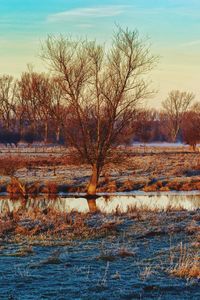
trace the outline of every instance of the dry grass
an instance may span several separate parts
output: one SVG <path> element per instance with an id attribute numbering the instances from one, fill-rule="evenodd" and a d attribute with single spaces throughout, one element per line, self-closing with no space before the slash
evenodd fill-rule
<path id="1" fill-rule="evenodd" d="M 58 184 L 55 182 L 48 182 L 41 188 L 41 192 L 49 195 L 50 198 L 56 198 L 58 191 Z"/>
<path id="2" fill-rule="evenodd" d="M 72 240 L 76 238 L 81 239 L 90 239 L 99 237 L 107 235 L 112 232 L 115 232 L 117 224 L 112 224 L 104 222 L 101 226 L 95 227 L 97 226 L 92 227 L 88 225 L 88 221 L 92 216 L 89 214 L 85 214 L 74 212 L 68 213 L 68 214 L 59 212 L 53 209 L 47 208 L 42 210 L 38 208 L 34 208 L 30 211 L 27 211 L 24 207 L 15 212 L 9 213 L 4 216 L 0 216 L 0 237 L 2 240 L 6 239 L 6 240 L 10 239 L 19 242 L 25 239 L 30 244 L 35 240 L 39 240 L 44 243 L 48 242 L 49 240 L 53 243 L 57 240 L 68 241 Z"/>
<path id="3" fill-rule="evenodd" d="M 26 160 L 18 158 L 19 157 L 5 156 L 7 157 L 0 158 L 0 175 L 9 176 L 13 176 L 16 172 L 16 171 L 25 167 L 26 167 Z"/>
<path id="4" fill-rule="evenodd" d="M 179 260 L 177 264 L 169 271 L 170 274 L 175 276 L 188 279 L 195 278 L 199 279 L 200 277 L 200 256 L 198 252 L 194 254 L 189 252 L 186 246 L 183 246 L 182 242 L 180 245 Z"/>
<path id="5" fill-rule="evenodd" d="M 118 192 L 137 190 L 143 190 L 147 192 L 157 191 L 184 190 L 182 191 L 200 190 L 200 153 L 184 152 L 179 149 L 174 148 L 168 151 L 162 149 L 150 148 L 148 152 L 136 151 L 136 148 L 124 148 L 123 151 L 123 159 L 118 159 L 112 160 L 106 165 L 100 178 L 98 192 Z M 27 182 L 32 183 L 40 179 L 41 186 L 45 186 L 47 193 L 51 194 L 49 185 L 56 185 L 59 192 L 63 187 L 64 183 L 67 187 L 67 191 L 74 192 L 84 192 L 91 173 L 91 167 L 77 159 L 75 156 L 66 154 L 64 155 L 51 154 L 47 156 L 41 153 L 36 155 L 27 153 L 22 155 L 20 152 L 18 156 L 11 155 L 7 156 L 0 156 L 0 172 L 3 176 L 0 183 L 0 188 L 7 185 L 8 181 L 8 176 L 15 176 L 20 180 L 26 179 Z M 119 149 L 119 156 L 122 154 Z"/>
<path id="6" fill-rule="evenodd" d="M 148 279 L 150 277 L 152 277 L 150 276 L 156 272 L 151 268 L 153 267 L 150 266 L 146 266 L 144 270 L 140 272 L 140 278 L 144 281 Z"/>
<path id="7" fill-rule="evenodd" d="M 10 182 L 7 186 L 7 191 L 12 199 L 14 198 L 18 198 L 20 197 L 26 199 L 28 198 L 28 195 L 34 195 L 34 196 L 38 195 L 39 191 L 39 184 L 36 182 L 32 184 L 20 181 L 18 178 L 14 177 L 12 177 Z"/>

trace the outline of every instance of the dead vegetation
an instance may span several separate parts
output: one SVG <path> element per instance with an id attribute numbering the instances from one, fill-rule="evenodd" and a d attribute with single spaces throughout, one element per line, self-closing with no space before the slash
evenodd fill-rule
<path id="1" fill-rule="evenodd" d="M 191 253 L 190 249 L 187 249 L 187 246 L 181 243 L 180 245 L 179 254 L 179 258 L 178 262 L 169 272 L 171 275 L 183 278 L 190 279 L 195 278 L 199 279 L 200 277 L 200 255 L 198 251 L 195 253 Z"/>
<path id="2" fill-rule="evenodd" d="M 179 152 L 177 148 L 165 151 L 159 148 L 149 148 L 145 153 L 142 149 L 134 148 L 118 148 L 118 155 L 115 153 L 114 157 L 110 159 L 110 162 L 105 166 L 99 181 L 97 192 L 106 192 L 110 193 L 121 192 L 127 192 L 137 190 L 142 190 L 146 192 L 153 192 L 158 191 L 162 192 L 173 191 L 183 191 L 200 190 L 200 186 L 199 182 L 200 176 L 200 154 L 185 151 Z M 39 184 L 39 192 L 50 194 L 54 194 L 58 192 L 86 192 L 89 178 L 91 172 L 90 166 L 77 159 L 75 155 L 71 154 L 58 155 L 54 154 L 44 155 L 43 154 L 37 155 L 32 154 L 22 155 L 16 156 L 12 155 L 8 156 L 0 156 L 0 173 L 2 176 L 0 180 L 0 191 L 5 191 L 11 183 L 9 178 L 15 177 L 20 181 L 29 185 Z"/>
<path id="3" fill-rule="evenodd" d="M 88 220 L 90 220 L 91 216 L 90 214 L 83 214 L 76 212 L 68 213 L 68 214 L 59 212 L 56 210 L 49 208 L 44 209 L 34 208 L 28 212 L 25 208 L 21 208 L 21 209 L 0 217 L 0 240 L 6 240 L 10 239 L 19 242 L 25 239 L 30 243 L 34 243 L 36 240 L 42 243 L 52 242 L 52 245 L 56 240 L 63 241 L 67 241 L 75 239 L 82 239 L 95 238 L 107 235 L 111 232 L 114 232 L 117 225 L 117 223 L 110 226 L 108 222 L 103 222 L 101 226 L 95 227 L 97 226 L 92 227 L 88 225 Z"/>
<path id="4" fill-rule="evenodd" d="M 3 176 L 14 176 L 14 175 L 16 171 L 25 167 L 26 167 L 27 163 L 27 160 L 25 159 L 20 159 L 15 157 L 9 156 L 11 157 L 7 156 L 6 157 L 0 158 L 0 175 Z"/>

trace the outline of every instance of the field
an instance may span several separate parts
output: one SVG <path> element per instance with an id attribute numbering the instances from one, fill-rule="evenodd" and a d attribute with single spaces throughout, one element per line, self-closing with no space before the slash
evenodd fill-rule
<path id="1" fill-rule="evenodd" d="M 163 191 L 178 190 L 187 191 L 200 189 L 200 153 L 191 152 L 187 146 L 179 145 L 158 145 L 151 146 L 138 146 L 126 148 L 118 148 L 116 157 L 106 164 L 101 176 L 99 185 L 98 192 L 120 192 L 138 190 L 142 190 L 147 192 L 156 191 Z M 41 192 L 45 192 L 45 186 L 48 190 L 49 185 L 56 185 L 57 190 L 61 192 L 85 192 L 91 173 L 91 167 L 86 164 L 81 164 L 76 160 L 70 156 L 69 151 L 59 147 L 43 147 L 23 148 L 12 149 L 1 148 L 0 157 L 0 174 L 1 172 L 0 184 L 1 192 L 5 191 L 12 175 L 27 183 L 36 183 Z"/>
<path id="2" fill-rule="evenodd" d="M 174 210 L 170 208 L 166 211 L 151 211 L 140 209 L 129 209 L 126 213 L 122 213 L 118 210 L 111 214 L 100 213 L 93 214 L 75 213 L 58 213 L 52 209 L 40 211 L 36 208 L 29 212 L 21 210 L 16 214 L 1 218 L 0 249 L 0 263 L 1 267 L 0 278 L 0 295 L 1 299 L 23 300 L 28 299 L 172 299 L 199 299 L 200 295 L 199 289 L 200 267 L 200 240 L 199 211 Z"/>
<path id="3" fill-rule="evenodd" d="M 2 148 L 0 155 L 1 184 L 0 227 L 0 300 L 67 299 L 113 299 L 200 299 L 199 285 L 200 281 L 200 219 L 199 215 L 200 201 L 200 154 L 192 152 L 185 146 L 157 145 L 125 148 L 118 148 L 118 153 L 115 159 L 108 163 L 103 171 L 98 189 L 105 196 L 95 199 L 86 199 L 76 195 L 68 197 L 75 192 L 85 192 L 91 170 L 89 165 L 79 163 L 71 158 L 68 151 L 63 148 L 43 147 L 11 149 Z M 24 188 L 33 193 L 25 200 L 19 192 L 14 198 L 11 177 L 15 176 Z"/>

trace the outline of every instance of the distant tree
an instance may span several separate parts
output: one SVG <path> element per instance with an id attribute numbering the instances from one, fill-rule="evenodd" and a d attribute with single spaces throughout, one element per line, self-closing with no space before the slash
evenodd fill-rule
<path id="1" fill-rule="evenodd" d="M 28 72 L 24 72 L 21 77 L 19 84 L 21 93 L 20 98 L 24 113 L 29 119 L 31 123 L 34 134 L 36 134 L 36 129 L 39 124 L 42 123 L 44 127 L 44 142 L 47 142 L 48 134 L 48 126 L 50 115 L 51 108 L 52 104 L 52 89 L 50 79 L 47 74 L 34 72 L 32 69 L 29 69 Z"/>
<path id="2" fill-rule="evenodd" d="M 24 133 L 22 137 L 22 140 L 27 143 L 29 144 L 27 145 L 31 145 L 34 141 L 36 138 L 34 133 L 30 131 L 28 131 Z"/>
<path id="3" fill-rule="evenodd" d="M 4 127 L 6 130 L 10 130 L 13 125 L 16 107 L 16 102 L 17 86 L 16 82 L 12 76 L 8 75 L 4 75 L 0 77 L 0 119 L 2 120 Z"/>
<path id="4" fill-rule="evenodd" d="M 62 81 L 62 79 L 58 77 L 53 77 L 50 82 L 51 86 L 51 97 L 52 101 L 51 110 L 51 117 L 53 121 L 53 125 L 55 126 L 55 130 L 56 142 L 57 143 L 61 142 L 61 136 L 60 138 L 61 130 L 63 128 L 65 121 L 64 123 L 66 113 L 66 109 L 64 105 L 65 102 L 64 95 L 61 83 Z"/>
<path id="5" fill-rule="evenodd" d="M 161 142 L 166 141 L 166 139 L 165 135 L 163 131 L 162 121 L 161 114 L 159 110 L 152 111 L 154 111 L 153 120 L 152 118 L 151 133 L 151 139 L 152 141 Z"/>
<path id="6" fill-rule="evenodd" d="M 29 126 L 35 135 L 37 127 L 39 121 L 38 116 L 38 97 L 36 92 L 35 94 L 35 77 L 33 73 L 32 69 L 25 72 L 23 72 L 19 81 L 19 94 L 18 99 L 19 107 L 22 119 L 22 123 L 24 119 L 25 123 L 26 121 L 28 128 Z"/>
<path id="7" fill-rule="evenodd" d="M 100 174 L 104 165 L 109 158 L 114 145 L 116 146 L 118 137 L 125 131 L 135 116 L 134 112 L 139 103 L 150 94 L 147 83 L 143 75 L 147 73 L 152 67 L 155 61 L 155 57 L 150 54 L 149 49 L 139 38 L 137 31 L 124 30 L 120 28 L 113 38 L 112 47 L 107 51 L 101 45 L 97 45 L 96 42 L 84 40 L 74 40 L 60 36 L 58 38 L 50 36 L 47 40 L 43 47 L 42 56 L 46 61 L 57 76 L 61 78 L 61 85 L 63 90 L 66 105 L 70 108 L 66 117 L 67 124 L 72 124 L 64 129 L 69 142 L 76 149 L 79 156 L 92 166 L 92 175 L 87 189 L 88 194 L 95 194 Z"/>
<path id="8" fill-rule="evenodd" d="M 185 113 L 189 108 L 194 98 L 194 94 L 186 92 L 182 92 L 178 90 L 175 90 L 170 92 L 168 97 L 162 104 L 166 119 L 166 125 L 170 136 L 172 141 L 175 142 L 178 134 L 180 130 L 181 124 Z"/>
<path id="9" fill-rule="evenodd" d="M 10 145 L 11 147 L 13 143 L 17 148 L 18 142 L 19 144 L 20 138 L 21 138 L 19 133 L 14 131 L 9 131 L 5 129 L 0 132 L 0 143 L 1 143 L 7 146 Z"/>
<path id="10" fill-rule="evenodd" d="M 154 133 L 153 131 L 154 127 L 154 123 L 156 119 L 156 111 L 152 109 L 143 109 L 138 112 L 135 124 L 135 135 L 136 139 L 144 143 L 146 143 L 152 141 L 154 137 L 153 135 Z"/>
<path id="11" fill-rule="evenodd" d="M 19 141 L 20 143 L 21 136 L 19 132 L 14 132 L 14 131 L 10 133 L 10 139 L 11 143 L 13 143 L 17 148 Z"/>
<path id="12" fill-rule="evenodd" d="M 196 146 L 199 141 L 200 143 L 200 107 L 199 103 L 195 103 L 189 111 L 185 113 L 182 124 L 182 132 L 183 140 L 184 142 L 192 147 L 195 152 L 196 150 Z"/>

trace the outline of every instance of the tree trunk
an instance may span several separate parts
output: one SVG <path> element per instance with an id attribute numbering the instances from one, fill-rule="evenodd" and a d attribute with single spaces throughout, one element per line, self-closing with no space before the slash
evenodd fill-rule
<path id="1" fill-rule="evenodd" d="M 196 144 L 193 144 L 192 147 L 193 151 L 196 152 Z"/>
<path id="2" fill-rule="evenodd" d="M 92 174 L 89 185 L 88 186 L 87 193 L 90 195 L 94 195 L 96 194 L 96 190 L 98 182 L 99 176 L 99 171 L 100 171 L 96 164 L 94 164 L 92 170 Z"/>
<path id="3" fill-rule="evenodd" d="M 48 122 L 45 122 L 45 129 L 44 138 L 44 142 L 47 143 L 48 137 Z"/>
<path id="4" fill-rule="evenodd" d="M 60 127 L 58 126 L 56 130 L 56 143 L 59 143 L 60 139 Z"/>
<path id="5" fill-rule="evenodd" d="M 36 123 L 34 119 L 33 122 L 31 125 L 31 130 L 33 134 L 34 138 L 35 141 L 35 136 L 37 131 L 36 128 Z"/>
<path id="6" fill-rule="evenodd" d="M 22 128 L 22 122 L 20 118 L 19 123 L 19 128 L 20 140 L 21 138 L 23 133 Z"/>

